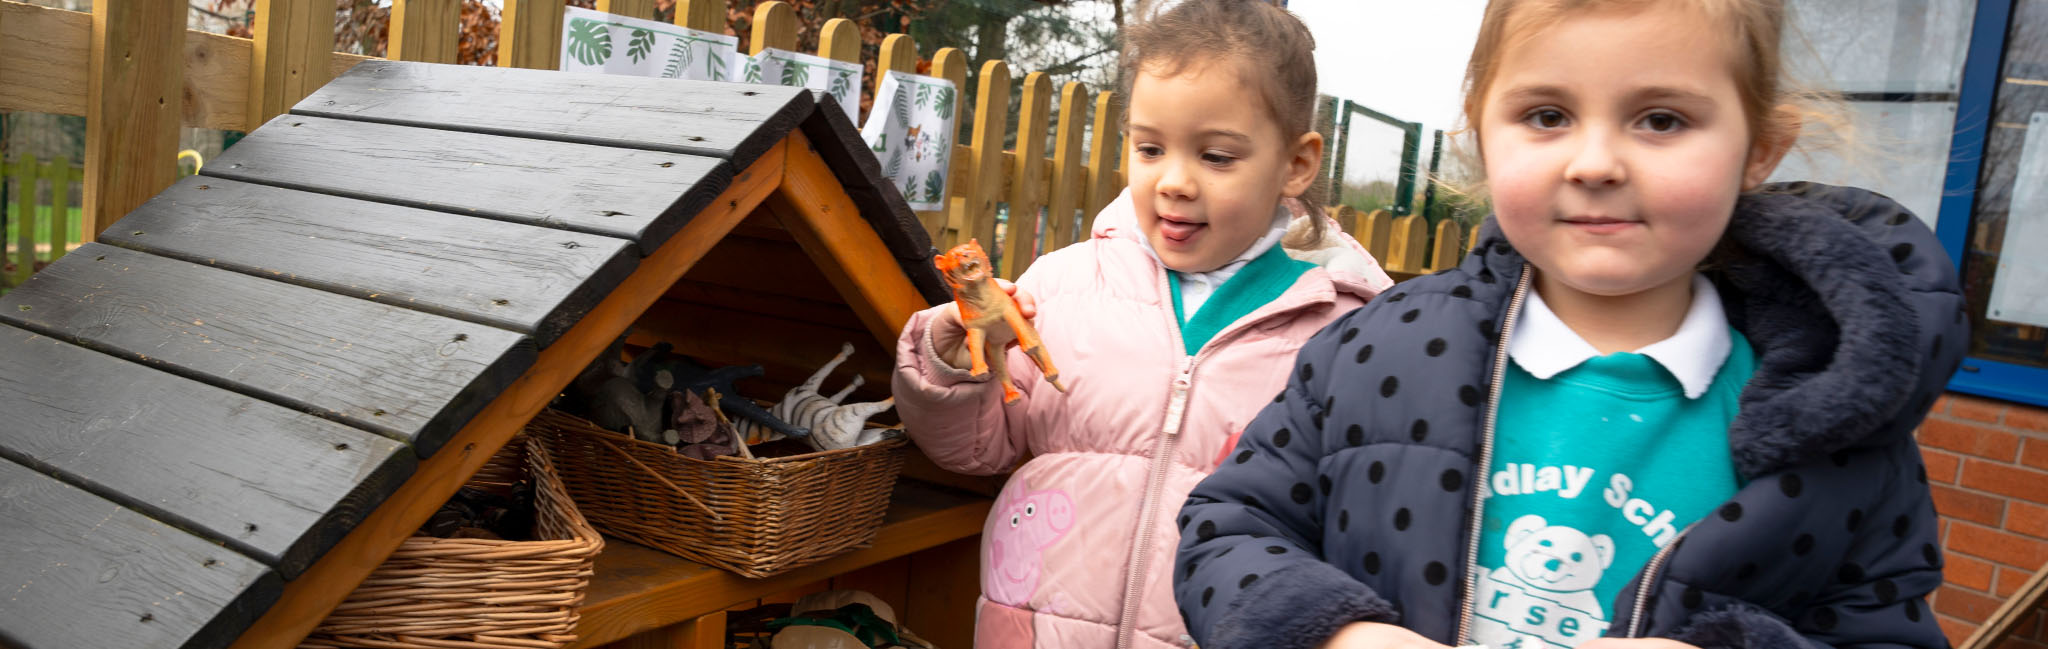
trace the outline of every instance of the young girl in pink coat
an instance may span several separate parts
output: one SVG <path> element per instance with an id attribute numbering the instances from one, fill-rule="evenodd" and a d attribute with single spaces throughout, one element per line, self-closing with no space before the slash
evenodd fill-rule
<path id="1" fill-rule="evenodd" d="M 1007 365 L 1022 398 L 1005 406 L 999 384 L 965 371 L 964 332 L 954 305 L 936 307 L 913 316 L 900 338 L 893 390 L 909 435 L 939 466 L 984 475 L 1015 469 L 984 527 L 976 647 L 1170 647 L 1191 645 L 1169 589 L 1176 542 L 1175 511 L 1248 421 L 1280 391 L 1298 348 L 1314 333 L 1392 283 L 1368 254 L 1312 205 L 1295 205 L 1316 180 L 1324 142 L 1310 127 L 1316 87 L 1310 32 L 1292 15 L 1267 3 L 1243 0 L 1186 0 L 1127 30 L 1124 58 L 1128 103 L 1129 188 L 1097 217 L 1091 239 L 1046 255 L 1010 287 L 1039 331 L 1069 390 L 1056 392 L 1020 351 L 1011 348 Z"/>

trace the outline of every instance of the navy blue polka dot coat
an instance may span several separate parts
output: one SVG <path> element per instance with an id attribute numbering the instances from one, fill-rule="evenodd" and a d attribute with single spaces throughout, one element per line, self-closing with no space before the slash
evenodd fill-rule
<path id="1" fill-rule="evenodd" d="M 1923 597 L 1942 583 L 1936 519 L 1913 432 L 1962 358 L 1966 330 L 1955 269 L 1929 229 L 1889 198 L 1855 189 L 1793 183 L 1741 198 L 1711 277 L 1721 292 L 1731 323 L 1751 341 L 1759 361 L 1727 436 L 1744 487 L 1679 538 L 1612 601 L 1609 635 L 1667 637 L 1704 647 L 1947 646 Z M 1394 623 L 1446 644 L 1460 642 L 1474 549 L 1475 481 L 1503 347 L 1527 280 L 1525 263 L 1489 221 L 1478 246 L 1458 268 L 1403 283 L 1331 325 L 1304 346 L 1284 392 L 1254 420 L 1221 468 L 1195 488 L 1181 513 L 1174 595 L 1192 633 L 1204 648 L 1315 647 L 1348 622 Z"/>

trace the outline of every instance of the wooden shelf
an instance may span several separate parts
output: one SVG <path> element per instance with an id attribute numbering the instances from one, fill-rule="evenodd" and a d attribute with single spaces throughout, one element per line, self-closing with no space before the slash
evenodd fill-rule
<path id="1" fill-rule="evenodd" d="M 573 647 L 595 647 L 647 631 L 690 621 L 734 606 L 978 534 L 993 502 L 988 498 L 908 479 L 898 481 L 884 523 L 871 546 L 766 579 L 751 579 L 608 536 L 576 630 L 579 640 Z"/>

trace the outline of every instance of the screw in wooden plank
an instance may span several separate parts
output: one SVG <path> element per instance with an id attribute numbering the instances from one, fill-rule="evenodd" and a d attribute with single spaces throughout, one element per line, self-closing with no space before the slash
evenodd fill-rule
<path id="1" fill-rule="evenodd" d="M 334 445 L 334 449 L 338 451 L 345 451 L 350 449 L 350 445 L 346 443 L 338 443 Z"/>

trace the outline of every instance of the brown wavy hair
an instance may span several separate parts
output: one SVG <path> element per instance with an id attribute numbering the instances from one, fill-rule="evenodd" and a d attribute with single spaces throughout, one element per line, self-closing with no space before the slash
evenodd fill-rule
<path id="1" fill-rule="evenodd" d="M 1134 82 L 1140 71 L 1172 76 L 1197 66 L 1221 63 L 1233 64 L 1254 85 L 1264 106 L 1290 141 L 1312 131 L 1317 97 L 1317 74 L 1313 55 L 1314 39 L 1306 25 L 1295 15 L 1264 0 L 1153 0 L 1140 4 L 1136 20 L 1124 27 L 1118 95 L 1128 101 Z M 1312 247 L 1321 241 L 1328 225 L 1319 195 L 1322 182 L 1318 173 L 1318 182 L 1297 199 L 1309 211 L 1311 228 L 1303 239 L 1284 242 L 1290 247 Z"/>

